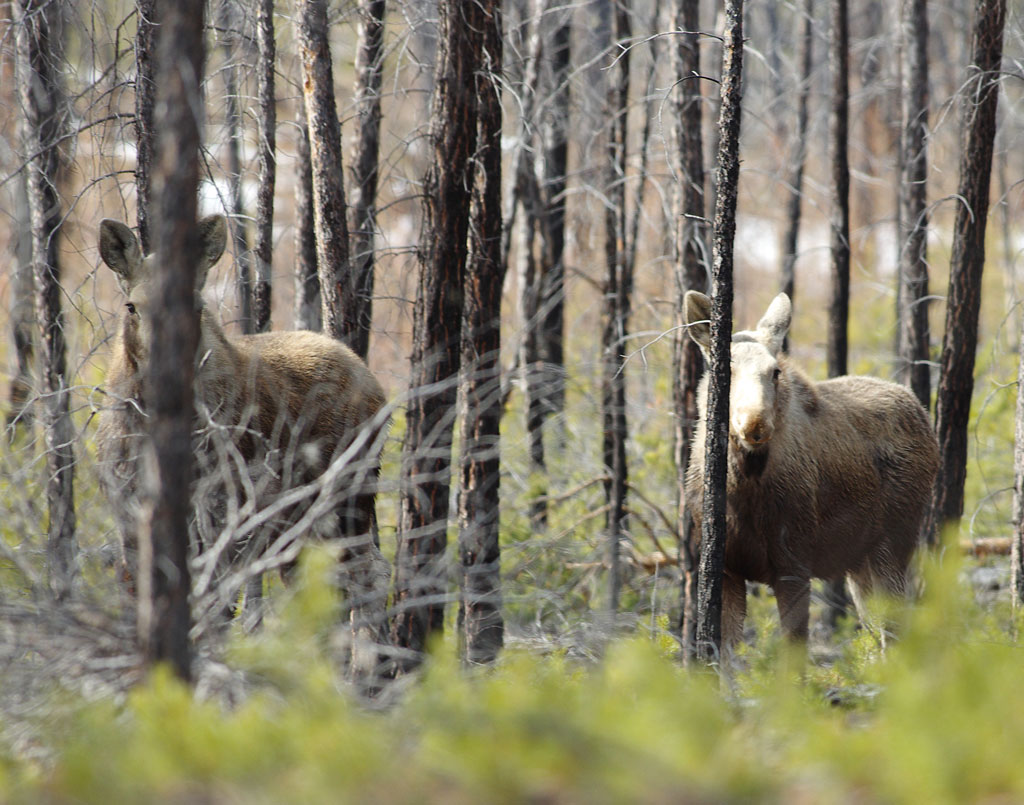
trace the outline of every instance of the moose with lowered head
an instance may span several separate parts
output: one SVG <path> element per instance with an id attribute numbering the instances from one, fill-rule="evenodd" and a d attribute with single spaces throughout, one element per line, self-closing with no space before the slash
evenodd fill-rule
<path id="1" fill-rule="evenodd" d="M 386 426 L 383 389 L 362 360 L 343 344 L 325 335 L 306 331 L 228 336 L 202 301 L 201 292 L 211 267 L 220 259 L 226 244 L 226 220 L 217 214 L 198 221 L 202 260 L 197 268 L 196 297 L 201 323 L 194 379 L 196 416 L 194 446 L 198 470 L 192 503 L 194 548 L 223 566 L 219 559 L 273 555 L 283 567 L 307 533 L 328 539 L 344 539 L 342 554 L 348 565 L 342 576 L 355 610 L 383 612 L 390 567 L 377 546 L 374 494 L 382 433 Z M 99 250 L 104 263 L 114 271 L 125 297 L 106 381 L 110 403 L 101 411 L 97 439 L 102 481 L 121 535 L 125 576 L 134 576 L 143 485 L 141 457 L 147 405 L 143 394 L 150 349 L 150 314 L 159 301 L 153 298 L 154 255 L 145 256 L 131 228 L 109 218 L 100 224 Z"/>
<path id="2" fill-rule="evenodd" d="M 773 587 L 784 634 L 805 641 L 808 631 L 811 579 L 848 579 L 858 611 L 863 618 L 863 597 L 873 589 L 899 597 L 907 594 L 908 570 L 939 462 L 938 446 L 927 413 L 914 395 L 903 386 L 871 377 L 845 376 L 814 383 L 781 350 L 791 322 L 791 302 L 784 293 L 776 297 L 754 330 L 734 333 L 731 344 L 725 562 L 722 595 L 722 645 L 729 651 L 741 639 L 746 610 L 746 581 L 759 582 Z M 699 416 L 686 482 L 687 507 L 699 534 L 702 520 L 708 381 L 706 373 L 698 389 Z M 685 296 L 685 318 L 689 332 L 707 357 L 710 349 L 710 298 L 692 290 Z"/>

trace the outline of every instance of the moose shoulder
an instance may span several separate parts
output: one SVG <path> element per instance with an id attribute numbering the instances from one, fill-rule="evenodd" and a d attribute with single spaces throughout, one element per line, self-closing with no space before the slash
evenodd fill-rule
<path id="1" fill-rule="evenodd" d="M 220 540 L 227 522 L 227 512 L 243 504 L 257 510 L 292 488 L 317 481 L 336 503 L 308 529 L 325 537 L 363 537 L 346 540 L 348 558 L 362 557 L 365 573 L 387 579 L 388 567 L 376 546 L 373 489 L 379 461 L 379 434 L 386 425 L 383 390 L 368 368 L 348 347 L 324 335 L 311 332 L 285 332 L 237 336 L 226 334 L 202 300 L 201 292 L 210 268 L 219 260 L 226 243 L 226 226 L 222 216 L 211 216 L 198 223 L 202 259 L 197 269 L 196 300 L 200 315 L 200 334 L 195 366 L 195 423 L 194 446 L 199 476 L 193 496 L 193 530 L 201 548 Z M 141 488 L 141 449 L 147 404 L 144 394 L 151 342 L 150 317 L 154 305 L 154 256 L 144 256 L 134 233 L 123 223 L 104 219 L 99 232 L 99 254 L 116 275 L 125 297 L 105 386 L 111 403 L 101 412 L 97 438 L 103 486 L 112 505 L 123 542 L 126 573 L 133 574 Z M 309 499 L 289 506 L 258 534 L 238 534 L 234 554 L 246 545 L 258 549 L 285 532 L 293 533 L 311 504 Z M 325 473 L 331 464 L 344 458 L 350 471 Z M 357 582 L 362 592 L 381 586 L 379 578 Z M 326 490 L 328 477 L 335 486 Z"/>
<path id="2" fill-rule="evenodd" d="M 849 376 L 814 383 L 780 351 L 791 320 L 791 303 L 785 293 L 777 296 L 755 329 L 732 335 L 727 492 L 727 522 L 723 592 L 723 641 L 730 647 L 741 637 L 746 608 L 745 581 L 766 583 L 774 588 L 783 631 L 794 638 L 807 638 L 811 579 L 850 579 L 859 610 L 863 595 L 875 588 L 898 597 L 906 593 L 908 569 L 938 463 L 938 447 L 925 410 L 907 388 L 874 378 Z M 686 483 L 687 507 L 700 533 L 703 503 L 708 375 L 704 376 L 698 391 L 699 418 Z M 685 297 L 685 316 L 690 334 L 707 355 L 710 344 L 710 298 L 690 290 Z"/>

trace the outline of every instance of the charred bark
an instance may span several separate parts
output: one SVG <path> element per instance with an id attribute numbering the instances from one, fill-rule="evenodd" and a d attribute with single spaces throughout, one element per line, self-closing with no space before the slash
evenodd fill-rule
<path id="1" fill-rule="evenodd" d="M 152 346 L 146 396 L 150 419 L 146 482 L 149 504 L 140 541 L 139 629 L 144 655 L 148 663 L 167 662 L 183 680 L 191 679 L 189 539 L 188 530 L 190 487 L 194 471 L 191 439 L 194 414 L 193 382 L 199 323 L 195 302 L 196 268 L 200 260 L 200 234 L 196 222 L 202 120 L 196 114 L 202 108 L 200 80 L 204 70 L 204 1 L 183 0 L 165 6 L 157 38 L 157 91 L 153 186 L 153 245 L 157 256 L 157 288 L 162 304 L 154 307 L 152 318 Z"/>
<path id="2" fill-rule="evenodd" d="M 258 52 L 257 81 L 258 119 L 258 160 L 259 166 L 256 205 L 255 245 L 254 252 L 256 275 L 252 298 L 253 329 L 258 333 L 270 330 L 272 303 L 272 273 L 274 198 L 276 179 L 276 132 L 277 116 L 275 90 L 276 48 L 273 15 L 273 0 L 259 0 L 256 11 L 256 33 Z"/>
<path id="3" fill-rule="evenodd" d="M 356 318 L 350 344 L 355 352 L 363 358 L 367 356 L 371 329 L 374 286 L 374 239 L 376 228 L 376 201 L 378 177 L 378 157 L 380 137 L 384 23 L 386 0 L 360 0 L 359 9 L 360 24 L 359 45 L 356 60 L 356 106 L 358 118 L 358 131 L 352 171 L 352 252 L 354 279 L 353 311 Z"/>
<path id="4" fill-rule="evenodd" d="M 482 63 L 474 81 L 478 107 L 477 150 L 463 324 L 462 386 L 465 409 L 462 425 L 459 552 L 461 576 L 460 636 L 467 664 L 492 663 L 503 645 L 504 626 L 501 611 L 500 547 L 499 543 L 500 485 L 499 431 L 502 409 L 500 347 L 501 304 L 504 272 L 501 262 L 501 136 L 502 118 L 500 77 L 502 66 L 502 21 L 500 0 L 488 0 L 481 4 Z"/>
<path id="5" fill-rule="evenodd" d="M 707 291 L 707 267 L 704 233 L 706 228 L 705 177 L 703 152 L 699 41 L 699 0 L 677 0 L 674 11 L 673 29 L 690 33 L 676 35 L 672 52 L 675 81 L 679 82 L 671 98 L 676 126 L 674 137 L 677 183 L 675 189 L 675 249 L 674 261 L 676 328 L 673 337 L 673 407 L 675 420 L 673 454 L 676 471 L 676 500 L 683 582 L 679 628 L 686 653 L 692 652 L 696 634 L 696 593 L 697 549 L 692 519 L 685 506 L 685 478 L 690 456 L 694 428 L 698 417 L 696 391 L 704 368 L 699 345 L 687 334 L 684 318 L 686 290 Z"/>
<path id="6" fill-rule="evenodd" d="M 322 327 L 322 310 L 316 241 L 309 134 L 304 101 L 299 101 L 296 111 L 296 121 L 299 132 L 296 142 L 296 166 L 295 211 L 296 228 L 295 241 L 296 265 L 294 316 L 296 329 L 319 331 Z"/>
<path id="7" fill-rule="evenodd" d="M 324 330 L 333 337 L 350 344 L 357 320 L 353 308 L 355 291 L 350 261 L 342 162 L 341 132 L 336 110 L 332 64 L 327 34 L 326 0 L 298 0 L 298 28 L 306 114 L 309 134 L 316 243 Z"/>
<path id="8" fill-rule="evenodd" d="M 16 8 L 18 76 L 23 118 L 22 136 L 26 155 L 27 185 L 32 251 L 32 266 L 35 289 L 35 309 L 41 356 L 39 391 L 42 396 L 42 418 L 45 434 L 47 478 L 46 489 L 48 516 L 47 556 L 51 591 L 59 601 L 69 598 L 75 574 L 76 520 L 74 493 L 74 431 L 70 413 L 70 396 L 66 358 L 66 320 L 62 306 L 61 267 L 58 246 L 63 218 L 62 203 L 57 189 L 61 167 L 59 144 L 66 127 L 66 97 L 61 79 L 64 33 L 61 5 L 39 0 L 19 0 Z"/>
<path id="9" fill-rule="evenodd" d="M 620 543 L 624 536 L 627 482 L 626 443 L 628 435 L 624 354 L 630 309 L 632 270 L 626 247 L 626 197 L 625 188 L 629 75 L 629 50 L 619 52 L 616 46 L 628 41 L 632 31 L 627 0 L 613 0 L 611 39 L 615 61 L 609 72 L 607 109 L 611 121 L 608 136 L 605 221 L 605 250 L 607 277 L 604 294 L 604 316 L 602 378 L 603 456 L 607 477 L 604 487 L 608 508 L 606 522 L 609 577 L 608 608 L 613 615 L 618 609 L 621 586 Z"/>
<path id="10" fill-rule="evenodd" d="M 711 340 L 707 413 L 707 440 L 705 450 L 704 500 L 702 518 L 702 534 L 698 576 L 698 620 L 696 632 L 697 657 L 705 662 L 712 662 L 719 656 L 722 643 L 722 597 L 726 528 L 726 488 L 727 466 L 733 285 L 733 250 L 739 174 L 739 140 L 742 106 L 743 0 L 725 0 L 725 38 L 723 56 L 716 180 L 712 275 Z"/>
<path id="11" fill-rule="evenodd" d="M 976 351 L 989 198 L 1006 6 L 1004 0 L 977 0 L 975 14 L 970 79 L 965 86 L 961 128 L 960 175 L 943 344 L 935 411 L 936 429 L 940 447 L 940 464 L 935 483 L 932 512 L 934 522 L 927 525 L 926 538 L 933 543 L 937 538 L 935 527 L 958 523 L 962 514 L 967 455 L 967 430 L 974 383 L 973 373 Z"/>
<path id="12" fill-rule="evenodd" d="M 849 57 L 849 34 L 847 0 L 830 0 L 830 42 L 829 61 L 832 79 L 832 98 L 829 121 L 829 135 L 831 155 L 831 210 L 830 215 L 831 289 L 827 345 L 827 369 L 829 378 L 847 374 L 850 261 L 850 177 L 848 155 Z"/>
<path id="13" fill-rule="evenodd" d="M 431 116 L 433 157 L 425 179 L 419 282 L 414 310 L 410 389 L 406 418 L 407 425 L 402 452 L 399 540 L 396 558 L 393 636 L 396 645 L 410 650 L 413 663 L 430 635 L 442 629 L 447 578 L 443 566 L 448 515 L 452 452 L 452 431 L 461 358 L 461 330 L 469 212 L 476 146 L 477 114 L 475 93 L 467 91 L 480 67 L 481 27 L 478 4 L 441 0 L 439 7 L 439 41 Z"/>
<path id="14" fill-rule="evenodd" d="M 930 386 L 929 347 L 927 237 L 928 220 L 926 191 L 927 187 L 928 65 L 927 57 L 928 23 L 926 0 L 904 0 L 901 14 L 902 66 L 902 114 L 900 204 L 900 237 L 901 243 L 899 268 L 900 296 L 900 373 L 902 381 L 911 388 L 926 410 L 930 407 Z"/>
<path id="15" fill-rule="evenodd" d="M 158 0 L 136 0 L 137 16 L 137 29 L 135 43 L 136 72 L 135 89 L 136 166 L 135 172 L 138 234 L 143 253 L 147 254 L 152 250 L 150 217 L 151 193 L 151 176 L 153 169 L 153 152 L 155 140 L 154 119 L 155 85 L 155 40 L 160 21 Z"/>

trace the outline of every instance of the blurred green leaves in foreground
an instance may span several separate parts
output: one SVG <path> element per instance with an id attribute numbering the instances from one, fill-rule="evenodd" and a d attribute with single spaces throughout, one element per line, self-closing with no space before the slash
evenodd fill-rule
<path id="1" fill-rule="evenodd" d="M 450 644 L 438 644 L 422 676 L 411 682 L 389 707 L 371 709 L 351 699 L 331 674 L 330 646 L 337 605 L 326 582 L 328 559 L 313 551 L 293 592 L 283 593 L 259 637 L 238 638 L 230 661 L 246 678 L 249 695 L 234 707 L 199 701 L 164 672 L 124 697 L 88 701 L 80 695 L 54 690 L 55 709 L 36 724 L 43 751 L 0 757 L 0 800 L 7 802 L 208 802 L 212 803 L 385 802 L 914 802 L 1020 801 L 1024 796 L 1024 652 L 1009 636 L 1016 632 L 1008 605 L 982 611 L 974 605 L 952 551 L 922 562 L 923 598 L 904 612 L 887 613 L 901 622 L 901 636 L 883 652 L 871 632 L 847 627 L 828 663 L 793 658 L 764 617 L 756 643 L 745 648 L 742 670 L 728 679 L 703 670 L 683 670 L 665 638 L 644 633 L 612 641 L 599 663 L 579 663 L 562 654 L 508 649 L 495 669 L 462 669 Z"/>

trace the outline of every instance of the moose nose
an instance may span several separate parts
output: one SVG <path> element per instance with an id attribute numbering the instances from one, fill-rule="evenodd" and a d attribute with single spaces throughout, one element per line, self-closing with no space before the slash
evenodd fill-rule
<path id="1" fill-rule="evenodd" d="M 736 431 L 743 441 L 752 446 L 760 446 L 766 444 L 771 438 L 773 434 L 773 427 L 761 417 L 757 415 L 740 416 L 737 423 Z"/>

